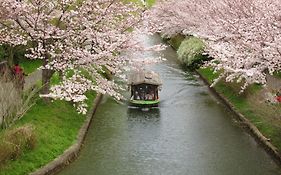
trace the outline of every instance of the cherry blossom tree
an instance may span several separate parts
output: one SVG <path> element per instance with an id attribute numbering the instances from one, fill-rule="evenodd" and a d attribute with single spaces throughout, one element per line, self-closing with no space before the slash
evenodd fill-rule
<path id="1" fill-rule="evenodd" d="M 270 0 L 266 1 L 260 0 L 218 0 L 214 1 L 208 0 L 164 0 L 157 3 L 146 15 L 146 25 L 148 30 L 152 32 L 160 32 L 165 35 L 170 36 L 180 33 L 186 35 L 193 35 L 201 38 L 206 42 L 207 46 L 206 51 L 214 59 L 208 64 L 214 67 L 215 71 L 223 70 L 218 80 L 223 77 L 228 81 L 244 82 L 242 90 L 249 84 L 256 83 L 266 84 L 266 74 L 269 73 L 271 74 L 281 69 L 281 48 L 280 44 L 281 36 L 281 17 L 280 13 L 281 7 L 279 0 Z"/>
<path id="2" fill-rule="evenodd" d="M 134 28 L 139 23 L 143 9 L 132 3 L 125 3 L 119 0 L 34 0 L 24 0 L 20 1 L 12 0 L 1 0 L 0 5 L 0 43 L 4 44 L 8 44 L 12 46 L 25 45 L 31 46 L 27 51 L 26 56 L 31 59 L 42 59 L 44 63 L 42 67 L 43 71 L 42 81 L 44 86 L 42 91 L 43 97 L 50 97 L 74 102 L 77 107 L 79 112 L 86 113 L 85 92 L 89 90 L 94 90 L 104 94 L 106 93 L 118 99 L 122 97 L 118 91 L 121 88 L 112 80 L 106 79 L 102 74 L 106 70 L 112 74 L 117 75 L 122 71 L 129 58 L 119 53 L 125 50 L 132 48 L 137 44 L 131 41 L 133 33 L 131 32 Z M 60 72 L 62 75 L 62 82 L 50 88 L 50 80 L 54 72 Z"/>

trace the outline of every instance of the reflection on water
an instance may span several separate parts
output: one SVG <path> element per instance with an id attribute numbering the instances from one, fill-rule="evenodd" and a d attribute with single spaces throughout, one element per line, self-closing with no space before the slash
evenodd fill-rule
<path id="1" fill-rule="evenodd" d="M 176 52 L 169 47 L 164 53 L 168 61 L 151 67 L 154 71 L 158 72 L 163 80 L 163 86 L 160 95 L 161 102 L 158 108 L 146 109 L 129 107 L 125 104 L 117 103 L 109 98 L 105 98 L 98 109 L 94 119 L 93 124 L 90 128 L 80 157 L 60 174 L 63 175 L 171 175 L 276 175 L 281 174 L 280 169 L 265 152 L 264 150 L 257 145 L 253 138 L 238 127 L 236 122 L 231 120 L 233 114 L 229 111 L 209 92 L 207 87 L 191 73 L 183 71 L 178 65 L 176 61 Z M 157 38 L 147 38 L 147 43 L 159 43 L 161 39 Z"/>
<path id="2" fill-rule="evenodd" d="M 156 122 L 160 120 L 160 111 L 158 107 L 148 108 L 129 107 L 128 107 L 127 114 L 128 120 L 129 122 L 134 121 L 132 122 L 139 121 L 152 122 Z"/>

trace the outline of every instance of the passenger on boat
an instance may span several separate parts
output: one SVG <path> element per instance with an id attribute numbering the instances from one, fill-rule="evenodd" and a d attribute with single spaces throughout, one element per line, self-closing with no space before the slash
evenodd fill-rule
<path id="1" fill-rule="evenodd" d="M 134 99 L 139 100 L 140 100 L 140 97 L 138 91 L 137 92 L 136 90 Z"/>
<path id="2" fill-rule="evenodd" d="M 147 93 L 146 96 L 146 100 L 153 100 L 154 99 L 154 95 L 152 91 L 149 92 L 151 93 Z"/>

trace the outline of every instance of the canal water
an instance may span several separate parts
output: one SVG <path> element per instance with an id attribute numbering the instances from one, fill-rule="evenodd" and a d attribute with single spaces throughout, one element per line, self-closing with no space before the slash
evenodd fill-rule
<path id="1" fill-rule="evenodd" d="M 98 109 L 85 141 L 85 144 L 78 159 L 63 170 L 59 175 L 276 175 L 281 174 L 280 168 L 274 162 L 259 145 L 255 142 L 253 138 L 246 133 L 233 118 L 233 114 L 210 93 L 207 87 L 197 76 L 192 73 L 182 70 L 177 61 L 176 56 L 176 52 L 170 47 L 161 53 L 167 60 L 160 64 L 149 67 L 160 74 L 164 84 L 160 93 L 161 103 L 159 108 L 147 109 L 141 109 L 130 107 L 125 104 L 120 104 L 108 97 L 103 98 L 102 103 Z M 157 36 L 144 37 L 144 44 L 149 45 L 161 43 L 161 39 Z M 157 56 L 157 53 L 148 52 L 144 55 L 150 55 Z"/>

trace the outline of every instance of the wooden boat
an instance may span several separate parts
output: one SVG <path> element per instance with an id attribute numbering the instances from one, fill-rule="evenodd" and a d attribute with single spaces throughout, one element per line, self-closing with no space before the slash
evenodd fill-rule
<path id="1" fill-rule="evenodd" d="M 135 71 L 130 74 L 128 80 L 128 85 L 131 92 L 130 100 L 129 100 L 131 105 L 142 107 L 151 107 L 158 106 L 159 102 L 160 102 L 159 97 L 159 91 L 162 84 L 159 74 L 152 71 L 144 70 L 140 71 Z"/>

